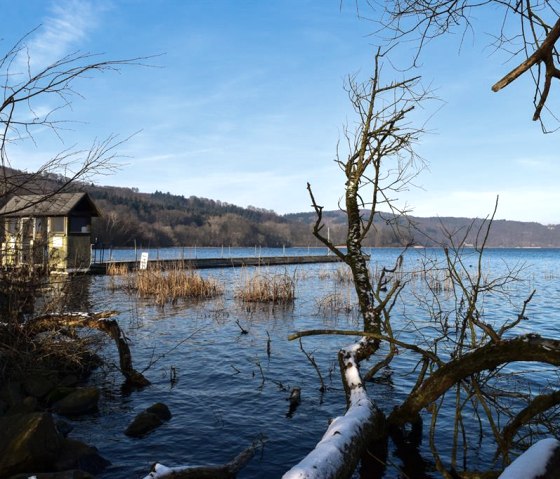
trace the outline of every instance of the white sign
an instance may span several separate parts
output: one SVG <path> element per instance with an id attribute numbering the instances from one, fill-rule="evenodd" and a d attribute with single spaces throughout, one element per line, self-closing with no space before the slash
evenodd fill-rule
<path id="1" fill-rule="evenodd" d="M 55 248 L 62 248 L 63 246 L 63 238 L 60 236 L 54 236 L 52 239 L 52 247 Z"/>
<path id="2" fill-rule="evenodd" d="M 148 252 L 143 252 L 141 255 L 139 270 L 145 270 L 147 269 L 148 261 Z"/>

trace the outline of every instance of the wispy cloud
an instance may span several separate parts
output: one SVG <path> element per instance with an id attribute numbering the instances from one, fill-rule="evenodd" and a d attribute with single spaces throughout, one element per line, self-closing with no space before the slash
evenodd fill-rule
<path id="1" fill-rule="evenodd" d="M 418 192 L 410 199 L 410 203 L 414 206 L 413 215 L 420 216 L 427 216 L 483 218 L 491 214 L 498 196 L 499 200 L 496 219 L 501 219 L 525 221 L 536 221 L 544 224 L 553 223 L 558 223 L 558 213 L 557 206 L 560 201 L 560 193 L 557 189 L 549 187 L 535 188 L 534 187 L 503 189 L 498 191 L 480 190 L 437 190 L 426 192 Z"/>
<path id="2" fill-rule="evenodd" d="M 94 2 L 87 0 L 64 0 L 52 3 L 49 14 L 41 21 L 41 25 L 27 43 L 31 63 L 36 69 L 45 66 L 68 54 L 80 49 L 89 35 L 100 23 L 100 15 L 106 8 L 106 2 Z M 19 61 L 27 63 L 28 59 L 22 57 Z"/>

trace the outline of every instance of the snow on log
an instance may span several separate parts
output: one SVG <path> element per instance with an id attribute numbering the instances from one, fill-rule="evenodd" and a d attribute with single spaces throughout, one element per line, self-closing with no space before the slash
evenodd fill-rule
<path id="1" fill-rule="evenodd" d="M 383 434 L 384 426 L 384 414 L 376 408 L 368 397 L 360 377 L 358 365 L 356 357 L 368 341 L 363 340 L 339 352 L 339 357 L 349 405 L 345 415 L 334 419 L 320 441 L 310 453 L 299 463 L 283 475 L 283 479 L 339 479 L 351 477 L 369 441 L 377 435 Z"/>
<path id="2" fill-rule="evenodd" d="M 167 467 L 157 463 L 153 465 L 150 474 L 143 479 L 166 479 L 170 478 L 175 479 L 234 479 L 239 471 L 246 466 L 253 456 L 257 448 L 262 444 L 262 440 L 258 440 L 238 455 L 231 461 L 223 465 L 209 466 L 193 466 Z"/>
<path id="3" fill-rule="evenodd" d="M 554 479 L 558 477 L 560 461 L 560 441 L 553 438 L 546 438 L 534 444 L 507 467 L 499 477 L 498 479 Z"/>

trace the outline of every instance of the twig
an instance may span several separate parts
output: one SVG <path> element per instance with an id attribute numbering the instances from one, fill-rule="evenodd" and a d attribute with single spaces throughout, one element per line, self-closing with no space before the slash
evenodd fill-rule
<path id="1" fill-rule="evenodd" d="M 299 338 L 299 342 L 300 350 L 302 351 L 316 371 L 319 378 L 320 382 L 321 385 L 319 389 L 322 393 L 326 391 L 326 387 L 323 380 L 320 370 L 315 360 L 315 358 L 304 349 L 301 338 Z"/>
<path id="2" fill-rule="evenodd" d="M 291 341 L 305 336 L 322 335 L 336 335 L 357 336 L 361 336 L 376 339 L 383 340 L 413 351 L 418 353 L 430 359 L 439 365 L 443 364 L 443 361 L 433 353 L 423 349 L 415 345 L 403 342 L 399 340 L 375 333 L 370 332 L 346 330 L 333 330 L 328 329 L 324 330 L 309 330 L 297 332 L 289 335 L 288 338 Z"/>
<path id="3" fill-rule="evenodd" d="M 240 320 L 236 320 L 236 323 L 240 329 L 240 334 L 245 335 L 249 333 L 247 329 L 246 331 L 241 325 L 239 321 Z"/>
<path id="4" fill-rule="evenodd" d="M 256 358 L 255 363 L 259 369 L 261 376 L 261 384 L 259 385 L 259 389 L 262 389 L 264 385 L 266 379 L 261 365 L 260 362 L 257 357 L 257 360 Z"/>

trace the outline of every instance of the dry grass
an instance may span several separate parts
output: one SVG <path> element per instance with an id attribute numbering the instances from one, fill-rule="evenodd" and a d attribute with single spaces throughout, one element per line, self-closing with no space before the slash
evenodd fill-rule
<path id="1" fill-rule="evenodd" d="M 349 315 L 356 311 L 357 307 L 356 301 L 348 290 L 346 293 L 337 292 L 331 293 L 320 299 L 316 300 L 317 312 L 320 315 L 324 317 L 330 317 L 342 314 Z"/>
<path id="2" fill-rule="evenodd" d="M 28 331 L 26 327 L 19 327 L 0 325 L 0 384 L 12 380 L 16 381 L 35 372 L 46 371 L 56 372 L 60 376 L 74 374 L 80 377 L 85 377 L 96 367 L 100 365 L 100 360 L 94 351 L 99 350 L 103 344 L 104 338 L 99 334 L 83 335 L 68 335 L 68 331 L 53 327 L 53 329 L 36 334 Z"/>
<path id="3" fill-rule="evenodd" d="M 203 278 L 195 271 L 176 268 L 167 271 L 153 270 L 148 270 L 138 271 L 135 276 L 129 287 L 134 290 L 142 297 L 150 297 L 155 298 L 156 304 L 162 306 L 169 303 L 175 304 L 181 299 L 205 299 L 215 297 L 223 293 L 223 286 L 214 279 L 210 278 Z"/>
<path id="4" fill-rule="evenodd" d="M 112 276 L 123 276 L 128 274 L 129 272 L 128 265 L 125 263 L 112 262 L 108 264 L 107 269 L 107 275 Z"/>
<path id="5" fill-rule="evenodd" d="M 285 305 L 293 303 L 295 296 L 295 282 L 293 278 L 286 273 L 274 274 L 263 272 L 257 268 L 251 275 L 245 272 L 242 276 L 241 281 L 235 292 L 235 298 L 243 302 L 256 303 L 269 303 Z"/>
<path id="6" fill-rule="evenodd" d="M 424 273 L 424 280 L 429 288 L 433 293 L 452 292 L 454 288 L 454 284 L 452 279 L 449 275 L 447 271 L 443 270 L 431 270 Z"/>
<path id="7" fill-rule="evenodd" d="M 331 279 L 333 275 L 333 271 L 330 269 L 321 269 L 318 274 L 318 278 L 321 280 L 327 280 Z"/>
<path id="8" fill-rule="evenodd" d="M 337 282 L 342 283 L 353 283 L 354 281 L 353 275 L 351 269 L 346 265 L 339 265 L 334 271 L 334 278 Z"/>
<path id="9" fill-rule="evenodd" d="M 347 265 L 339 265 L 334 269 L 330 267 L 332 265 L 328 265 L 326 268 L 322 269 L 318 272 L 318 278 L 321 280 L 333 280 L 339 283 L 353 283 L 353 278 L 352 273 L 350 269 Z"/>

